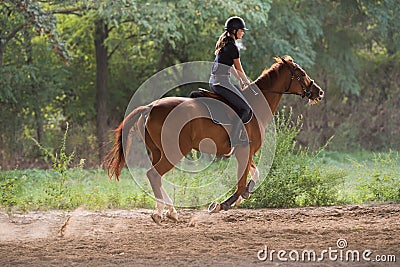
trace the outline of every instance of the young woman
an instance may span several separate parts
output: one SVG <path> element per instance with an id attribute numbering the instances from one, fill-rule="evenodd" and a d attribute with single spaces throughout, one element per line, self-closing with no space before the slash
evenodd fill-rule
<path id="1" fill-rule="evenodd" d="M 231 103 L 241 120 L 233 123 L 231 134 L 231 146 L 245 145 L 249 144 L 247 138 L 242 137 L 242 123 L 247 122 L 252 114 L 250 106 L 245 99 L 242 93 L 242 91 L 232 84 L 230 80 L 230 75 L 232 74 L 236 77 L 240 84 L 241 88 L 250 83 L 241 65 L 239 50 L 235 42 L 239 39 L 242 39 L 245 33 L 246 27 L 243 19 L 237 16 L 228 18 L 225 24 L 225 30 L 216 43 L 215 52 L 215 58 L 211 73 L 210 82 L 210 87 L 212 91 L 223 97 Z"/>

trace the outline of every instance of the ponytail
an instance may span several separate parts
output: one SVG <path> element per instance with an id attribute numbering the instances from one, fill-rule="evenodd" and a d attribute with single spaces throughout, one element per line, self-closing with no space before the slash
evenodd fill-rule
<path id="1" fill-rule="evenodd" d="M 229 32 L 228 31 L 224 31 L 219 38 L 216 44 L 215 49 L 215 55 L 218 55 L 223 47 L 228 43 Z"/>

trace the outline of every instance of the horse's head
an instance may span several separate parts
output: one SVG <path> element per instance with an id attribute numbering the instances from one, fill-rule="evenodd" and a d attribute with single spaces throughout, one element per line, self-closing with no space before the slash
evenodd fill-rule
<path id="1" fill-rule="evenodd" d="M 289 55 L 284 58 L 276 58 L 277 63 L 287 67 L 289 71 L 291 78 L 287 88 L 283 93 L 286 94 L 295 94 L 299 95 L 304 98 L 305 97 L 309 98 L 309 103 L 313 104 L 317 103 L 322 100 L 324 96 L 324 92 L 307 74 L 298 64 L 297 65 Z"/>

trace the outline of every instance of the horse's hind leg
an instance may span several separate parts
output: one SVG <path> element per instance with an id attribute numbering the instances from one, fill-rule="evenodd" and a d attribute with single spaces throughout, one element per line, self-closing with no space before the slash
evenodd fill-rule
<path id="1" fill-rule="evenodd" d="M 145 141 L 148 153 L 151 159 L 152 165 L 151 169 L 148 170 L 147 175 L 151 185 L 154 195 L 156 199 L 156 208 L 157 212 L 152 215 L 152 219 L 158 224 L 161 222 L 163 215 L 163 211 L 167 202 L 168 204 L 168 199 L 166 200 L 164 196 L 165 194 L 162 185 L 161 176 L 163 176 L 159 172 L 155 167 L 158 162 L 160 162 L 162 156 L 162 152 L 160 150 L 153 141 L 151 137 L 147 131 L 145 133 Z"/>
<path id="2" fill-rule="evenodd" d="M 162 220 L 164 207 L 168 207 L 167 217 L 175 221 L 179 220 L 177 212 L 173 206 L 173 202 L 165 190 L 162 186 L 162 176 L 173 168 L 176 163 L 177 163 L 190 151 L 191 147 L 187 143 L 190 138 L 186 138 L 186 143 L 179 139 L 179 143 L 171 147 L 171 143 L 167 143 L 164 145 L 158 135 L 154 133 L 155 139 L 151 139 L 151 133 L 146 135 L 149 139 L 146 143 L 148 148 L 155 151 L 151 154 L 156 154 L 160 156 L 158 162 L 155 162 L 153 156 L 153 167 L 146 173 L 152 187 L 156 201 L 156 213 L 152 217 L 155 222 L 158 223 Z M 180 150 L 181 153 L 172 153 L 176 150 Z M 165 151 L 169 151 L 169 156 L 166 155 Z"/>
<path id="3" fill-rule="evenodd" d="M 152 217 L 155 222 L 158 223 L 162 220 L 164 207 L 165 208 L 166 206 L 169 210 L 167 216 L 177 222 L 178 218 L 177 212 L 173 206 L 173 203 L 171 199 L 168 195 L 165 190 L 162 186 L 162 176 L 166 173 L 173 168 L 174 165 L 169 162 L 162 153 L 160 160 L 147 172 L 147 176 L 150 182 L 154 195 L 156 199 L 156 207 L 157 211 Z"/>
<path id="4" fill-rule="evenodd" d="M 147 131 L 145 133 L 145 141 L 146 147 L 152 163 L 152 167 L 153 166 L 159 162 L 161 158 L 161 152 L 155 144 L 151 138 L 151 137 Z"/>
<path id="5" fill-rule="evenodd" d="M 163 197 L 161 175 L 154 165 L 152 168 L 147 171 L 147 176 L 150 182 L 156 201 L 156 213 L 152 215 L 152 219 L 157 223 L 159 224 L 161 222 L 165 205 L 165 202 Z"/>
<path id="6" fill-rule="evenodd" d="M 164 201 L 165 201 L 167 209 L 168 209 L 167 216 L 166 214 L 167 218 L 168 218 L 174 221 L 178 221 L 178 214 L 175 208 L 174 209 L 173 203 L 171 199 L 163 187 L 161 187 L 161 189 Z"/>

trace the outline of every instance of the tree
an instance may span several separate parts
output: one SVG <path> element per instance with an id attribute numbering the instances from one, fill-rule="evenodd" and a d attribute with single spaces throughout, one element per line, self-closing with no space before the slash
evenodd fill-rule
<path id="1" fill-rule="evenodd" d="M 34 59 L 33 54 L 35 49 L 50 44 L 54 53 L 64 61 L 69 61 L 69 55 L 64 43 L 59 39 L 54 16 L 46 11 L 38 1 L 3 1 L 0 10 L 0 90 L 2 139 L 1 146 L 8 149 L 11 153 L 22 150 L 23 146 L 20 141 L 20 135 L 28 128 L 34 127 L 37 140 L 41 140 L 44 134 L 43 123 L 44 118 L 42 112 L 43 108 L 53 102 L 55 97 L 60 91 L 60 87 L 56 86 L 52 87 L 47 85 L 55 85 L 60 77 L 54 70 L 53 75 L 41 75 L 43 64 L 49 63 L 48 58 L 46 63 Z M 8 154 L 3 151 L 0 156 L 7 159 Z M 38 42 L 41 37 L 45 42 Z"/>
<path id="2" fill-rule="evenodd" d="M 209 24 L 214 25 L 213 29 L 216 29 L 215 13 L 211 4 L 204 7 L 204 1 L 178 1 L 174 2 L 164 1 L 150 4 L 140 1 L 97 1 L 95 2 L 87 2 L 85 8 L 73 12 L 86 21 L 92 21 L 92 26 L 86 23 L 82 24 L 91 28 L 94 24 L 93 38 L 95 47 L 97 75 L 96 82 L 97 91 L 96 104 L 97 137 L 99 144 L 99 161 L 103 158 L 107 149 L 108 138 L 107 131 L 108 127 L 107 106 L 109 61 L 116 51 L 127 41 L 138 40 L 146 45 L 152 44 L 153 49 L 160 49 L 157 71 L 175 63 L 190 60 L 188 54 L 180 51 L 194 51 L 192 50 L 181 50 L 182 46 L 187 46 L 200 41 L 201 35 L 206 35 Z M 255 1 L 245 1 L 241 4 L 227 4 L 225 0 L 212 3 L 221 6 L 222 10 L 226 10 L 227 17 L 252 6 L 262 19 L 265 15 L 261 12 L 266 4 L 260 4 Z M 163 22 L 162 27 L 158 27 L 161 20 Z M 69 12 L 57 12 L 65 15 Z M 136 43 L 131 46 L 142 46 Z M 186 23 L 191 20 L 195 23 Z M 219 24 L 224 25 L 220 20 Z"/>
<path id="3" fill-rule="evenodd" d="M 24 36 L 24 33 L 33 30 L 39 35 L 43 34 L 47 37 L 55 52 L 66 60 L 70 59 L 64 43 L 58 38 L 56 27 L 55 17 L 51 14 L 45 11 L 37 1 L 15 1 L 5 0 L 0 8 L 0 67 L 3 72 L 4 68 L 4 56 L 7 46 L 16 39 L 23 40 Z M 10 86 L 5 82 L 2 87 L 4 91 L 0 93 L 0 100 L 7 101 L 13 98 Z M 8 61 L 6 67 L 15 65 L 13 61 Z M 2 95 L 9 96 L 7 97 L 2 97 Z"/>
<path id="4" fill-rule="evenodd" d="M 297 0 L 258 1 L 254 0 L 230 1 L 221 0 L 161 1 L 122 1 L 28 0 L 20 1 L 2 0 L 0 9 L 0 123 L 3 130 L 0 134 L 1 158 L 31 153 L 23 134 L 28 133 L 44 141 L 57 145 L 54 136 L 62 132 L 63 121 L 71 122 L 70 140 L 76 146 L 77 154 L 83 153 L 90 166 L 97 166 L 107 149 L 108 131 L 121 121 L 130 98 L 136 89 L 149 77 L 160 70 L 178 63 L 199 60 L 213 61 L 215 42 L 223 30 L 224 21 L 230 16 L 237 15 L 244 17 L 249 30 L 242 42 L 241 58 L 247 74 L 253 79 L 273 63 L 273 56 L 290 54 L 323 88 L 328 96 L 322 104 L 312 110 L 302 109 L 304 116 L 304 129 L 299 136 L 305 144 L 320 144 L 339 131 L 354 135 L 342 139 L 348 143 L 362 142 L 356 139 L 365 137 L 366 133 L 358 134 L 349 127 L 354 125 L 349 114 L 355 111 L 365 114 L 397 113 L 398 107 L 394 98 L 398 89 L 397 75 L 394 69 L 399 56 L 399 6 L 396 0 L 371 1 L 367 0 L 353 1 L 337 0 L 333 1 Z M 378 116 L 374 121 L 363 121 L 363 129 L 385 129 L 375 147 L 391 142 L 389 136 L 397 131 L 394 125 L 388 123 L 381 127 Z M 284 105 L 302 105 L 298 98 L 283 98 Z M 180 88 L 175 92 L 187 96 L 187 90 L 193 90 L 194 85 Z M 375 104 L 370 110 L 366 110 L 366 102 Z"/>
<path id="5" fill-rule="evenodd" d="M 322 35 L 312 44 L 315 52 L 315 63 L 312 67 L 310 72 L 320 84 L 325 91 L 326 96 L 318 112 L 303 112 L 305 119 L 304 129 L 300 136 L 306 144 L 313 144 L 318 146 L 325 143 L 331 136 L 337 134 L 335 139 L 342 143 L 342 148 L 371 147 L 368 143 L 366 135 L 374 134 L 367 131 L 367 124 L 375 124 L 372 120 L 362 125 L 356 125 L 361 122 L 360 118 L 354 119 L 353 114 L 359 113 L 366 118 L 370 118 L 381 112 L 381 100 L 390 95 L 386 92 L 396 90 L 396 85 L 388 81 L 393 81 L 395 64 L 385 64 L 395 61 L 396 53 L 392 54 L 399 46 L 398 19 L 399 6 L 396 0 L 374 1 L 342 1 L 306 1 L 307 4 L 297 1 L 301 14 L 307 14 L 318 19 L 322 29 Z M 359 110 L 368 99 L 367 95 L 374 91 L 374 102 L 370 103 L 368 109 Z M 371 71 L 372 67 L 380 62 L 385 63 L 380 66 L 375 66 L 376 70 L 385 67 L 385 76 L 382 80 L 381 71 Z M 371 86 L 371 80 L 379 81 L 380 87 Z M 300 105 L 292 101 L 284 101 L 288 105 Z M 374 149 L 383 146 L 378 144 Z M 374 127 L 373 132 L 380 127 Z M 393 143 L 389 139 L 386 143 Z"/>

